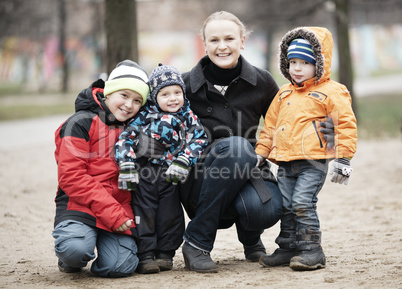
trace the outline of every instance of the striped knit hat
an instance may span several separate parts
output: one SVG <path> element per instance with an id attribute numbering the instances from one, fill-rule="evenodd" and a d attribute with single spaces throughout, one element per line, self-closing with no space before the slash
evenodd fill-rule
<path id="1" fill-rule="evenodd" d="M 119 90 L 128 89 L 136 92 L 141 95 L 143 100 L 142 105 L 146 104 L 146 100 L 149 92 L 148 80 L 148 76 L 145 70 L 140 67 L 137 63 L 130 60 L 124 60 L 116 65 L 116 68 L 111 72 L 107 81 L 105 82 L 104 93 L 105 96 Z"/>
<path id="2" fill-rule="evenodd" d="M 314 52 L 310 43 L 306 40 L 302 38 L 295 38 L 290 44 L 288 49 L 287 58 L 289 60 L 293 58 L 298 58 L 307 61 L 315 66 L 316 65 L 316 61 L 315 57 Z"/>

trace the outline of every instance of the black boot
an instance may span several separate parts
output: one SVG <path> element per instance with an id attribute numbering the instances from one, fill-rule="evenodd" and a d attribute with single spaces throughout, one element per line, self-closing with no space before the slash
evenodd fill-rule
<path id="1" fill-rule="evenodd" d="M 316 269 L 325 268 L 326 262 L 326 258 L 321 246 L 321 231 L 314 231 L 306 229 L 302 229 L 299 233 L 297 237 L 297 246 L 298 254 L 290 260 L 290 268 L 296 271 L 314 270 Z"/>
<path id="2" fill-rule="evenodd" d="M 296 247 L 296 230 L 289 230 L 283 229 L 275 240 L 275 241 L 280 247 L 274 251 L 271 255 L 265 255 L 261 257 L 259 262 L 262 266 L 266 267 L 270 267 L 281 266 L 289 265 L 291 258 L 297 254 Z"/>
<path id="3" fill-rule="evenodd" d="M 297 253 L 296 249 L 291 249 L 279 248 L 275 250 L 273 254 L 269 255 L 265 255 L 260 258 L 259 263 L 261 265 L 265 267 L 285 266 L 290 264 L 290 261 Z"/>
<path id="4" fill-rule="evenodd" d="M 262 256 L 266 254 L 266 250 L 261 240 L 262 239 L 260 239 L 257 244 L 250 246 L 243 245 L 244 248 L 244 252 L 246 260 L 253 262 L 258 262 L 261 256 Z"/>
<path id="5" fill-rule="evenodd" d="M 160 271 L 163 271 L 172 270 L 173 266 L 173 256 L 175 255 L 175 251 L 171 252 L 170 251 L 168 252 L 158 252 L 155 259 L 156 262 L 159 267 Z"/>
<path id="6" fill-rule="evenodd" d="M 136 272 L 140 274 L 146 274 L 159 273 L 160 271 L 160 269 L 153 256 L 147 256 L 145 257 L 140 259 L 139 263 L 137 267 Z"/>
<path id="7" fill-rule="evenodd" d="M 209 253 L 198 249 L 191 246 L 186 241 L 182 247 L 182 251 L 185 263 L 186 269 L 192 271 L 200 273 L 218 273 L 218 267 L 212 260 Z"/>

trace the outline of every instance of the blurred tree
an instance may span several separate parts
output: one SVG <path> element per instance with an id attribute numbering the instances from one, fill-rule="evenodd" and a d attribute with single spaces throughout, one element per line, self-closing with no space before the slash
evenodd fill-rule
<path id="1" fill-rule="evenodd" d="M 278 43 L 274 43 L 274 34 L 280 32 L 284 34 L 286 31 L 299 26 L 320 26 L 323 21 L 328 21 L 328 16 L 325 12 L 325 5 L 328 0 L 303 0 L 302 5 L 295 5 L 295 1 L 285 0 L 249 0 L 246 6 L 239 10 L 236 14 L 247 23 L 252 23 L 258 31 L 263 31 L 267 40 L 268 46 L 268 52 L 266 56 L 266 69 L 271 70 L 273 63 L 276 67 L 277 61 L 276 55 L 272 54 L 275 50 Z"/>
<path id="2" fill-rule="evenodd" d="M 62 70 L 61 88 L 61 92 L 66 93 L 68 89 L 69 72 L 68 65 L 66 49 L 66 13 L 65 0 L 59 0 L 59 17 L 60 21 L 59 26 L 59 52 L 60 62 Z"/>
<path id="3" fill-rule="evenodd" d="M 339 82 L 345 85 L 349 90 L 353 100 L 354 93 L 353 92 L 353 83 L 354 79 L 352 65 L 352 60 L 350 51 L 349 32 L 349 0 L 335 0 L 336 11 L 335 12 L 335 19 L 337 35 L 337 45 L 339 57 Z M 352 100 L 352 107 L 357 118 L 357 111 L 356 102 Z"/>
<path id="4" fill-rule="evenodd" d="M 129 59 L 138 62 L 137 26 L 136 1 L 130 0 L 105 0 L 105 21 L 106 39 L 107 47 L 106 52 L 107 72 L 110 73 L 117 63 L 125 59 Z"/>
<path id="5" fill-rule="evenodd" d="M 265 32 L 269 45 L 267 57 L 267 69 L 270 69 L 272 55 L 269 54 L 274 50 L 273 45 L 278 45 L 272 41 L 272 36 L 275 32 L 286 29 L 292 29 L 298 26 L 322 26 L 329 27 L 334 21 L 336 28 L 336 42 L 338 54 L 343 57 L 338 57 L 339 63 L 339 82 L 347 86 L 353 99 L 353 77 L 352 62 L 349 39 L 349 7 L 351 1 L 347 0 L 304 0 L 302 6 L 290 4 L 290 1 L 276 0 L 251 0 L 253 5 L 244 10 L 242 17 L 248 22 L 254 23 L 261 30 Z M 352 103 L 355 114 L 357 112 L 356 103 L 354 100 Z M 333 21 L 329 20 L 332 17 Z"/>

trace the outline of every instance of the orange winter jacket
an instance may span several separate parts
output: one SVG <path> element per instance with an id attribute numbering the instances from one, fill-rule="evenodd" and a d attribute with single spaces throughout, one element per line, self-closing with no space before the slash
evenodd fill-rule
<path id="1" fill-rule="evenodd" d="M 263 128 L 260 134 L 256 147 L 256 153 L 275 162 L 305 159 L 327 159 L 347 157 L 352 158 L 356 150 L 357 132 L 356 119 L 352 110 L 350 94 L 345 86 L 330 79 L 333 42 L 331 33 L 326 28 L 314 27 L 301 27 L 288 32 L 283 38 L 280 44 L 280 69 L 282 74 L 292 82 L 281 88 L 272 102 L 266 115 Z M 290 43 L 293 39 L 301 37 L 309 41 L 313 48 L 316 59 L 316 74 L 315 78 L 307 80 L 299 86 L 291 79 L 288 68 L 287 51 Z M 328 116 L 332 117 L 335 125 L 335 148 L 327 149 L 325 140 L 320 130 L 320 122 Z"/>

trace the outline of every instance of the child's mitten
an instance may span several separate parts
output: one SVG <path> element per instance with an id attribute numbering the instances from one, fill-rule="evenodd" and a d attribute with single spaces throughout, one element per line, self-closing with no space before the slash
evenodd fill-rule
<path id="1" fill-rule="evenodd" d="M 267 161 L 263 156 L 257 154 L 257 162 L 255 167 L 257 168 L 265 164 Z"/>
<path id="2" fill-rule="evenodd" d="M 173 185 L 177 185 L 178 182 L 184 182 L 187 178 L 190 170 L 189 166 L 190 162 L 187 158 L 183 156 L 179 156 L 175 161 L 173 161 L 166 172 L 166 176 L 167 176 L 166 180 L 169 182 L 172 182 Z"/>
<path id="3" fill-rule="evenodd" d="M 338 158 L 340 159 L 335 159 L 331 164 L 329 170 L 329 174 L 332 175 L 331 180 L 331 182 L 339 183 L 340 184 L 344 183 L 346 185 L 348 184 L 349 178 L 353 170 L 350 166 L 350 160 L 347 158 Z"/>
<path id="4" fill-rule="evenodd" d="M 132 191 L 136 189 L 137 184 L 139 183 L 139 175 L 135 167 L 135 164 L 131 162 L 124 162 L 120 164 L 120 170 L 118 180 L 118 188 L 120 189 Z"/>
<path id="5" fill-rule="evenodd" d="M 335 145 L 334 139 L 335 135 L 334 130 L 334 125 L 333 121 L 331 117 L 327 117 L 325 121 L 319 123 L 321 127 L 320 132 L 324 134 L 323 136 L 324 138 L 327 142 L 327 149 L 333 148 Z"/>

